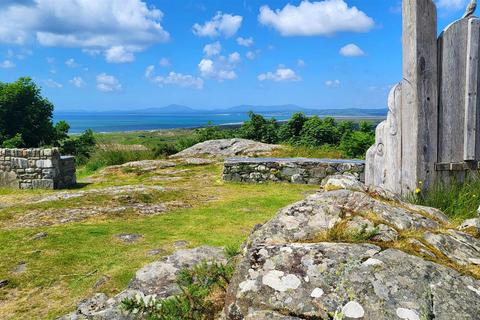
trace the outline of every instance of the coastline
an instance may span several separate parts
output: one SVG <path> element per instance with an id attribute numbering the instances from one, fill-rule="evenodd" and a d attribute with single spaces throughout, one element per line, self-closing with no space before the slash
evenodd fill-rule
<path id="1" fill-rule="evenodd" d="M 105 131 L 95 131 L 94 129 L 95 134 L 120 134 L 124 133 L 127 134 L 146 132 L 151 133 L 168 131 L 177 130 L 193 130 L 198 129 L 205 128 L 210 126 L 219 127 L 223 129 L 236 129 L 242 126 L 245 122 L 244 120 L 240 122 L 235 122 L 219 124 L 208 125 L 204 125 L 181 127 L 162 128 L 154 129 L 143 129 L 127 130 Z M 382 121 L 386 119 L 386 116 L 318 116 L 321 118 L 331 117 L 339 121 L 347 121 L 349 120 L 354 122 L 363 121 L 369 121 L 373 122 L 377 124 Z M 82 131 L 74 132 L 70 135 L 78 135 L 88 128 L 86 128 Z M 277 122 L 283 124 L 289 120 L 277 120 Z M 307 115 L 309 117 L 316 115 Z"/>

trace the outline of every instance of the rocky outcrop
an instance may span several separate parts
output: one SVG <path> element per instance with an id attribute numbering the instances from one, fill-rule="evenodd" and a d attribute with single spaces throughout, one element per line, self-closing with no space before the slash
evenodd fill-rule
<path id="1" fill-rule="evenodd" d="M 209 247 L 206 246 L 187 250 L 180 250 L 169 256 L 165 257 L 158 261 L 148 265 L 137 272 L 134 277 L 129 283 L 128 288 L 113 298 L 108 298 L 104 293 L 99 293 L 88 299 L 81 301 L 78 306 L 76 311 L 59 319 L 60 320 L 77 320 L 84 319 L 107 320 L 117 319 L 119 320 L 135 318 L 126 314 L 121 307 L 121 302 L 127 298 L 136 298 L 145 301 L 149 301 L 152 297 L 157 300 L 164 299 L 179 293 L 179 289 L 176 283 L 176 278 L 179 272 L 183 269 L 192 267 L 204 261 L 214 261 L 226 263 L 226 259 L 222 248 Z"/>
<path id="2" fill-rule="evenodd" d="M 282 147 L 277 145 L 266 144 L 254 141 L 243 139 L 221 139 L 219 140 L 213 140 L 207 141 L 197 144 L 174 155 L 170 158 L 192 158 L 199 157 L 224 158 L 240 156 L 256 156 L 267 155 L 273 151 Z"/>
<path id="3" fill-rule="evenodd" d="M 227 296 L 224 318 L 232 320 L 292 319 L 406 319 L 410 320 L 431 319 L 477 319 L 480 312 L 480 285 L 479 276 L 480 240 L 466 233 L 453 229 L 445 215 L 437 210 L 401 202 L 396 196 L 381 189 L 368 188 L 351 177 L 336 176 L 324 182 L 324 190 L 282 210 L 270 221 L 252 233 L 245 245 Z"/>

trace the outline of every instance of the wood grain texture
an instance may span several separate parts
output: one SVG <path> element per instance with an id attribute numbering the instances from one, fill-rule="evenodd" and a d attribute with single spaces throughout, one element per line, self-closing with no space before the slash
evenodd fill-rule
<path id="1" fill-rule="evenodd" d="M 480 31 L 480 19 L 473 18 L 468 20 L 467 48 L 466 71 L 465 100 L 465 111 L 464 134 L 464 161 L 473 161 L 478 159 L 477 154 L 477 143 L 478 139 L 477 135 L 478 127 L 478 114 L 480 100 L 478 99 L 479 81 L 479 53 Z"/>
<path id="2" fill-rule="evenodd" d="M 435 180 L 434 165 L 437 159 L 438 101 L 437 30 L 436 7 L 432 0 L 404 0 L 402 9 L 403 23 L 403 70 L 401 123 L 402 121 L 402 194 L 413 193 L 418 186 L 426 190 Z"/>
<path id="3" fill-rule="evenodd" d="M 396 193 L 401 193 L 402 165 L 402 124 L 401 120 L 402 100 L 402 84 L 397 84 L 391 89 L 388 100 L 389 111 L 387 117 L 384 134 L 385 146 L 385 178 L 384 187 L 389 190 Z"/>
<path id="4" fill-rule="evenodd" d="M 464 136 L 465 114 L 465 105 L 467 51 L 468 19 L 463 19 L 455 22 L 446 28 L 440 36 L 438 42 L 440 83 L 439 84 L 439 107 L 438 158 L 437 162 L 459 162 L 464 160 Z"/>

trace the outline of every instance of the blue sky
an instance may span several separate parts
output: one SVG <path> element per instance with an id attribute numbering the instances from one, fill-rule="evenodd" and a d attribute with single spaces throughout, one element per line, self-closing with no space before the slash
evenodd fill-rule
<path id="1" fill-rule="evenodd" d="M 119 109 L 128 110 L 178 104 L 201 108 L 218 108 L 243 104 L 260 105 L 295 104 L 305 107 L 324 108 L 385 108 L 388 89 L 401 78 L 401 0 L 326 0 L 322 1 L 278 0 L 0 0 L 0 82 L 10 82 L 21 76 L 30 76 L 43 88 L 43 92 L 55 105 L 58 110 L 104 110 Z M 468 0 L 438 0 L 439 30 L 462 15 Z"/>

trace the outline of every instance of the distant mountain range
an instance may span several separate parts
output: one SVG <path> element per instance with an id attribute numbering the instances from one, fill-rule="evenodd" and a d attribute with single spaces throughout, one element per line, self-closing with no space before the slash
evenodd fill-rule
<path id="1" fill-rule="evenodd" d="M 368 117 L 385 117 L 389 109 L 384 108 L 376 109 L 348 108 L 342 109 L 324 109 L 306 108 L 295 105 L 282 105 L 264 106 L 242 105 L 232 107 L 223 109 L 197 109 L 182 105 L 173 104 L 164 107 L 130 110 L 126 111 L 122 110 L 108 111 L 101 111 L 101 113 L 133 113 L 137 114 L 141 113 L 150 114 L 212 114 L 235 113 L 245 113 L 252 111 L 262 114 L 266 114 L 274 116 L 276 114 L 280 115 L 291 114 L 298 112 L 302 112 L 309 115 L 332 116 L 345 116 Z M 58 113 L 65 113 L 70 112 L 74 113 L 81 112 L 92 113 L 91 111 L 87 111 L 75 110 L 76 111 L 59 110 Z"/>

